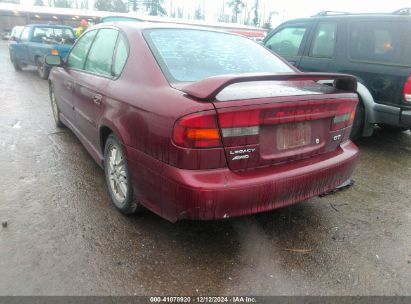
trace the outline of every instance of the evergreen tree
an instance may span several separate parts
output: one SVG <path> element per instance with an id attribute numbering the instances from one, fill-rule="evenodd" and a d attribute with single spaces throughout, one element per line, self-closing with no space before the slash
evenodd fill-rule
<path id="1" fill-rule="evenodd" d="M 96 0 L 95 5 L 96 10 L 102 11 L 119 12 L 127 12 L 128 10 L 127 5 L 128 4 L 122 1 L 124 0 Z"/>
<path id="2" fill-rule="evenodd" d="M 64 8 L 70 8 L 71 6 L 71 1 L 67 0 L 54 0 L 54 5 L 55 7 Z"/>
<path id="3" fill-rule="evenodd" d="M 204 20 L 204 16 L 202 8 L 200 5 L 198 5 L 195 10 L 194 15 L 194 19 L 199 20 Z"/>
<path id="4" fill-rule="evenodd" d="M 139 7 L 138 2 L 140 1 L 136 0 L 129 0 L 129 2 L 128 3 L 131 11 L 137 11 Z"/>
<path id="5" fill-rule="evenodd" d="M 252 21 L 254 26 L 257 26 L 259 23 L 259 12 L 258 14 L 259 6 L 259 0 L 255 0 L 254 11 L 254 16 L 253 21 Z"/>
<path id="6" fill-rule="evenodd" d="M 34 2 L 34 6 L 44 6 L 43 0 L 35 0 Z"/>
<path id="7" fill-rule="evenodd" d="M 167 16 L 167 13 L 164 7 L 163 8 L 164 2 L 164 0 L 144 0 L 143 4 L 148 12 L 149 15 L 154 16 L 159 16 L 157 15 L 163 16 Z"/>
<path id="8" fill-rule="evenodd" d="M 238 19 L 238 15 L 240 14 L 242 10 L 245 6 L 244 2 L 241 0 L 233 0 L 227 3 L 230 8 L 232 8 L 233 14 L 232 18 L 232 22 L 236 23 Z"/>
<path id="9" fill-rule="evenodd" d="M 6 3 L 19 4 L 20 4 L 20 0 L 0 0 L 0 2 Z"/>
<path id="10" fill-rule="evenodd" d="M 121 0 L 113 0 L 113 12 L 123 12 L 123 13 L 128 11 L 127 4 Z"/>
<path id="11" fill-rule="evenodd" d="M 94 5 L 96 10 L 101 11 L 112 11 L 113 7 L 112 0 L 96 0 Z"/>

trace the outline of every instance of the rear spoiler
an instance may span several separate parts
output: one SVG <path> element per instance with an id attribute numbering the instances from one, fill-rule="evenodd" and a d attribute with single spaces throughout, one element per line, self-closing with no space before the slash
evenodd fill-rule
<path id="1" fill-rule="evenodd" d="M 204 100 L 215 99 L 219 92 L 228 86 L 237 83 L 259 81 L 299 81 L 310 80 L 315 81 L 330 80 L 334 80 L 333 86 L 338 89 L 351 92 L 355 92 L 357 88 L 357 80 L 354 76 L 346 74 L 322 73 L 280 73 L 272 74 L 250 73 L 249 74 L 229 75 L 225 75 L 210 77 L 203 80 L 186 85 L 181 88 L 183 92 L 193 97 Z"/>

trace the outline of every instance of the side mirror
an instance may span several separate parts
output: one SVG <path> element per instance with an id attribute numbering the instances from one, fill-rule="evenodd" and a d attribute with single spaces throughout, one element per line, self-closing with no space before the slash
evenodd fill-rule
<path id="1" fill-rule="evenodd" d="M 50 66 L 61 66 L 63 65 L 63 61 L 59 55 L 46 55 L 45 59 L 45 63 Z"/>

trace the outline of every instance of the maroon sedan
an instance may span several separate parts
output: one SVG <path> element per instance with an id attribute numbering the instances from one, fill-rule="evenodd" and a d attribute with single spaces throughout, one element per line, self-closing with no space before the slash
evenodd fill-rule
<path id="1" fill-rule="evenodd" d="M 329 74 L 308 74 L 299 72 L 259 44 L 238 35 L 191 27 L 144 23 L 121 22 L 101 24 L 86 31 L 78 40 L 65 60 L 57 56 L 47 56 L 46 63 L 54 65 L 49 78 L 51 104 L 57 126 L 65 125 L 73 131 L 98 164 L 104 168 L 109 192 L 116 208 L 129 215 L 144 206 L 168 220 L 191 219 L 211 220 L 256 213 L 286 206 L 326 192 L 350 178 L 356 163 L 358 150 L 349 138 L 357 101 L 355 93 L 356 81 L 352 76 Z M 334 86 L 319 84 L 318 80 L 334 80 Z"/>

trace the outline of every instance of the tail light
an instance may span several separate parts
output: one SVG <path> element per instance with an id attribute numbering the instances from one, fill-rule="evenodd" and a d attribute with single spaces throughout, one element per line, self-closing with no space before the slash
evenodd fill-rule
<path id="1" fill-rule="evenodd" d="M 405 101 L 411 103 L 411 75 L 407 80 L 404 86 L 403 91 L 403 96 Z"/>
<path id="2" fill-rule="evenodd" d="M 266 125 L 285 124 L 332 118 L 331 131 L 343 129 L 352 125 L 355 115 L 357 100 L 342 100 L 338 102 L 334 100 L 324 101 L 318 103 L 310 102 L 305 104 L 297 103 L 290 103 L 285 106 L 280 104 L 268 109 L 267 108 L 248 110 L 235 111 L 229 110 L 220 110 L 219 117 L 219 121 L 225 145 L 229 146 L 234 145 L 246 145 L 257 144 L 259 141 L 259 134 L 260 128 Z"/>
<path id="3" fill-rule="evenodd" d="M 331 129 L 333 131 L 342 129 L 348 127 L 352 125 L 355 118 L 355 112 L 357 103 L 349 102 L 341 104 L 337 107 L 336 115 L 333 117 Z"/>
<path id="4" fill-rule="evenodd" d="M 324 119 L 331 119 L 331 125 L 330 129 L 333 131 L 343 129 L 352 125 L 355 115 L 355 110 L 357 103 L 356 99 L 350 100 L 322 100 L 318 103 L 310 102 L 303 104 L 300 102 L 296 102 L 284 104 L 277 104 L 269 108 L 264 105 L 256 109 L 247 109 L 235 110 L 228 108 L 219 110 L 218 123 L 216 113 L 209 111 L 201 112 L 185 116 L 179 119 L 174 126 L 173 137 L 174 143 L 179 146 L 189 148 L 210 148 L 221 147 L 223 139 L 225 146 L 233 146 L 259 144 L 260 129 L 264 126 L 278 124 L 286 124 Z"/>
<path id="5" fill-rule="evenodd" d="M 188 148 L 212 148 L 221 147 L 220 132 L 217 123 L 216 115 L 214 111 L 210 112 L 206 111 L 185 116 L 179 119 L 174 126 L 173 135 L 173 140 L 176 145 Z"/>

